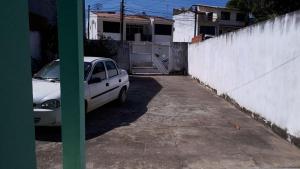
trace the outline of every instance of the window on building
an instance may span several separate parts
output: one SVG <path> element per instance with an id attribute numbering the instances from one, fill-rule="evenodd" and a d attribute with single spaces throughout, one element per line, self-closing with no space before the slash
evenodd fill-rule
<path id="1" fill-rule="evenodd" d="M 212 21 L 213 19 L 213 12 L 209 12 L 208 14 L 207 12 L 207 19 L 208 21 Z"/>
<path id="2" fill-rule="evenodd" d="M 157 24 L 155 24 L 155 34 L 158 35 L 172 35 L 172 25 Z"/>
<path id="3" fill-rule="evenodd" d="M 225 11 L 221 12 L 221 20 L 230 20 L 230 12 L 223 12 Z"/>
<path id="4" fill-rule="evenodd" d="M 213 26 L 200 26 L 200 31 L 199 29 L 200 34 L 215 35 L 216 33 L 216 28 Z"/>
<path id="5" fill-rule="evenodd" d="M 118 22 L 112 22 L 104 21 L 103 24 L 103 32 L 112 33 L 120 33 L 120 23 Z"/>
<path id="6" fill-rule="evenodd" d="M 202 21 L 207 19 L 207 14 L 204 12 L 198 12 L 198 13 L 197 17 L 199 21 Z"/>
<path id="7" fill-rule="evenodd" d="M 142 36 L 144 31 L 143 32 L 143 27 L 145 26 L 141 25 L 137 25 L 127 24 L 126 27 L 126 40 L 130 41 L 134 41 L 135 39 L 135 35 L 136 33 L 140 33 Z"/>
<path id="8" fill-rule="evenodd" d="M 236 16 L 236 21 L 241 21 L 241 22 L 245 21 L 246 17 L 247 16 L 243 13 L 237 13 Z"/>

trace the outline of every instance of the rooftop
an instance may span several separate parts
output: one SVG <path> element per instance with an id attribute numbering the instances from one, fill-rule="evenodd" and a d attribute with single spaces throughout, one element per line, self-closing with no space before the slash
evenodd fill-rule
<path id="1" fill-rule="evenodd" d="M 173 11 L 173 15 L 176 15 L 187 12 L 192 12 L 194 11 L 193 6 L 208 8 L 213 9 L 229 10 L 234 11 L 239 11 L 239 9 L 234 8 L 230 8 L 218 6 L 213 6 L 201 4 L 194 4 L 196 5 L 192 5 L 192 7 L 186 8 L 174 8 Z"/>
<path id="2" fill-rule="evenodd" d="M 157 22 L 166 22 L 172 24 L 174 21 L 170 19 L 165 18 L 158 16 L 142 15 L 125 15 L 124 19 L 126 20 L 124 21 L 134 21 L 149 22 L 150 20 L 150 18 L 152 18 Z M 120 15 L 119 13 L 109 12 L 92 12 L 95 14 L 99 17 L 109 19 L 120 19 Z"/>
<path id="3" fill-rule="evenodd" d="M 192 6 L 204 7 L 209 8 L 219 9 L 230 10 L 240 11 L 239 10 L 239 9 L 234 8 L 230 8 L 218 6 L 213 6 L 201 4 L 196 4 Z"/>

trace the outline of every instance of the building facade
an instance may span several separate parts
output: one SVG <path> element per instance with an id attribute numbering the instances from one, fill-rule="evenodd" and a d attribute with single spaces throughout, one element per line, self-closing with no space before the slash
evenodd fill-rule
<path id="1" fill-rule="evenodd" d="M 192 38 L 189 37 L 193 36 L 192 37 L 200 35 L 204 35 L 205 38 L 209 38 L 239 29 L 246 25 L 247 18 L 246 14 L 236 9 L 231 9 L 223 7 L 219 7 L 202 5 L 195 5 L 188 9 L 174 9 L 173 13 L 174 27 L 174 36 L 173 38 L 174 42 L 191 42 Z M 190 34 L 193 33 L 193 35 Z"/>
<path id="2" fill-rule="evenodd" d="M 161 43 L 172 42 L 173 30 L 173 20 L 168 19 L 156 16 L 136 15 L 126 15 L 124 18 L 123 35 L 123 39 L 127 41 L 146 41 L 150 42 Z M 112 12 L 91 12 L 89 19 L 89 26 L 87 34 L 88 35 L 88 39 L 93 40 L 98 40 L 103 37 L 110 38 L 114 40 L 121 40 L 120 14 Z"/>
<path id="3" fill-rule="evenodd" d="M 173 42 L 191 42 L 191 41 L 195 34 L 195 23 L 197 26 L 197 23 L 195 21 L 195 13 L 191 10 L 193 9 L 174 9 L 173 16 L 174 23 Z"/>

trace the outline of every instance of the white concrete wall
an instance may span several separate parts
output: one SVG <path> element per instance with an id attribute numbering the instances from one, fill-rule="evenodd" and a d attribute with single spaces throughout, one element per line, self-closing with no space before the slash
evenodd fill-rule
<path id="1" fill-rule="evenodd" d="M 195 16 L 193 12 L 188 11 L 188 12 L 183 13 L 176 15 L 173 16 L 174 23 L 173 42 L 191 42 L 193 37 L 194 37 Z"/>
<path id="2" fill-rule="evenodd" d="M 189 74 L 218 90 L 218 94 L 227 94 L 242 106 L 260 115 L 284 129 L 286 129 L 289 134 L 300 137 L 300 11 L 298 11 L 266 22 L 215 38 L 206 41 L 201 43 L 189 45 L 189 55 L 188 60 Z"/>
<path id="3" fill-rule="evenodd" d="M 90 13 L 89 24 L 89 39 L 94 40 L 95 40 L 99 39 L 98 30 L 98 22 L 97 15 L 92 13 Z"/>

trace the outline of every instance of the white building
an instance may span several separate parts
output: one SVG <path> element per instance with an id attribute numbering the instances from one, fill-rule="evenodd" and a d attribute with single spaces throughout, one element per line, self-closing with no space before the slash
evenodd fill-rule
<path id="1" fill-rule="evenodd" d="M 126 15 L 124 18 L 124 28 L 123 30 L 124 40 L 129 41 L 148 41 L 158 43 L 172 42 L 173 30 L 173 20 L 168 19 L 156 16 L 136 15 Z M 89 39 L 94 40 L 100 39 L 102 36 L 109 37 L 114 40 L 121 40 L 120 25 L 120 14 L 112 12 L 91 12 L 90 14 L 88 34 L 89 35 Z"/>
<path id="2" fill-rule="evenodd" d="M 174 9 L 173 13 L 174 27 L 174 31 L 173 42 L 191 42 L 193 36 L 203 34 L 207 37 L 212 37 L 236 30 L 245 26 L 246 20 L 246 16 L 247 15 L 236 9 L 231 9 L 223 7 L 210 6 L 202 5 L 196 5 L 188 9 Z"/>
<path id="3" fill-rule="evenodd" d="M 194 37 L 195 25 L 195 13 L 190 10 L 183 10 L 185 9 L 180 10 L 174 9 L 173 19 L 174 21 L 174 27 L 173 38 L 173 42 L 191 42 L 192 38 Z"/>

